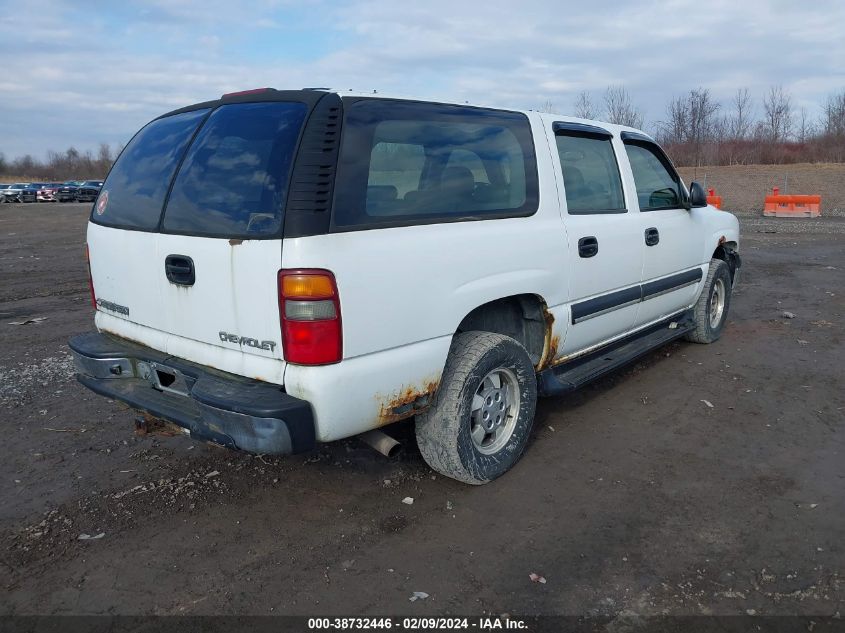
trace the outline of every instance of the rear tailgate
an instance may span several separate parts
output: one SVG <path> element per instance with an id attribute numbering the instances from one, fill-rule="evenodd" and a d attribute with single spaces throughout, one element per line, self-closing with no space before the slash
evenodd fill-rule
<path id="1" fill-rule="evenodd" d="M 280 101 L 224 104 L 215 108 L 189 111 L 156 120 L 136 136 L 123 153 L 102 188 L 88 233 L 93 285 L 98 301 L 97 327 L 191 361 L 248 377 L 283 385 L 284 366 L 280 336 L 277 278 L 282 252 L 281 226 L 291 166 L 307 110 L 306 104 Z"/>

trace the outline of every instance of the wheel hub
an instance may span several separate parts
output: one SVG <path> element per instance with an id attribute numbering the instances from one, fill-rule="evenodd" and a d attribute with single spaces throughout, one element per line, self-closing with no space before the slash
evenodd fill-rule
<path id="1" fill-rule="evenodd" d="M 513 433 L 519 413 L 519 385 L 515 374 L 508 368 L 499 368 L 488 373 L 481 382 L 473 398 L 471 418 L 471 436 L 474 444 L 479 451 L 485 454 L 494 454 L 506 445 Z"/>
<path id="2" fill-rule="evenodd" d="M 724 310 L 726 294 L 726 288 L 723 279 L 717 279 L 714 285 L 710 300 L 709 313 L 709 321 L 710 327 L 714 329 L 718 327 L 722 317 Z"/>

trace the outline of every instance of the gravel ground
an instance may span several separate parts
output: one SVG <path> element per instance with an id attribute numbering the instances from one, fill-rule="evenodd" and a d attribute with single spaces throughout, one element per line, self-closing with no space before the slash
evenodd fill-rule
<path id="1" fill-rule="evenodd" d="M 391 429 L 406 447 L 401 457 L 389 461 L 353 439 L 322 446 L 312 453 L 283 459 L 253 457 L 162 434 L 135 435 L 131 410 L 81 389 L 71 377 L 66 339 L 93 326 L 83 257 L 86 205 L 0 205 L 0 423 L 5 441 L 0 493 L 0 614 L 37 614 L 566 614 L 617 619 L 633 614 L 833 615 L 845 612 L 845 424 L 843 384 L 844 219 L 770 220 L 742 215 L 744 267 L 723 338 L 710 347 L 677 342 L 575 394 L 539 402 L 533 440 L 524 458 L 510 474 L 484 487 L 468 487 L 432 474 L 415 449 L 410 423 Z M 545 584 L 529 580 L 532 572 L 545 577 Z M 415 590 L 430 597 L 411 602 Z M 11 325 L 37 316 L 46 320 Z"/>

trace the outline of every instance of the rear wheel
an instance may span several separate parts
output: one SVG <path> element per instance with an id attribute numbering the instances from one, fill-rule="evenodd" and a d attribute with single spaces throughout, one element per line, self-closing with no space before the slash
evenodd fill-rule
<path id="1" fill-rule="evenodd" d="M 533 423 L 537 395 L 535 371 L 527 352 L 517 341 L 507 336 L 485 332 L 465 332 L 457 335 L 454 339 L 439 388 L 431 407 L 416 419 L 416 436 L 421 453 L 428 464 L 439 473 L 469 484 L 483 484 L 503 474 L 517 462 L 526 447 Z"/>
<path id="2" fill-rule="evenodd" d="M 693 342 L 704 344 L 715 342 L 721 335 L 728 313 L 730 305 L 732 285 L 730 271 L 727 264 L 723 260 L 717 259 L 712 259 L 702 292 L 694 308 L 695 329 L 686 335 L 686 339 Z"/>

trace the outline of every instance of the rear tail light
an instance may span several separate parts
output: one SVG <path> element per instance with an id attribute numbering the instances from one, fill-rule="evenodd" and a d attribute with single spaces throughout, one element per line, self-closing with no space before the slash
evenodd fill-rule
<path id="1" fill-rule="evenodd" d="M 306 365 L 321 365 L 339 362 L 342 357 L 342 338 L 341 315 L 338 291 L 334 276 L 330 271 L 317 269 L 298 269 L 294 270 L 281 270 L 278 275 L 278 288 L 283 350 L 286 361 Z"/>
<path id="2" fill-rule="evenodd" d="M 87 266 L 88 274 L 88 283 L 91 301 L 92 305 L 95 310 L 97 309 L 97 305 L 95 292 L 91 273 L 89 248 L 86 243 L 85 253 L 85 257 Z"/>

